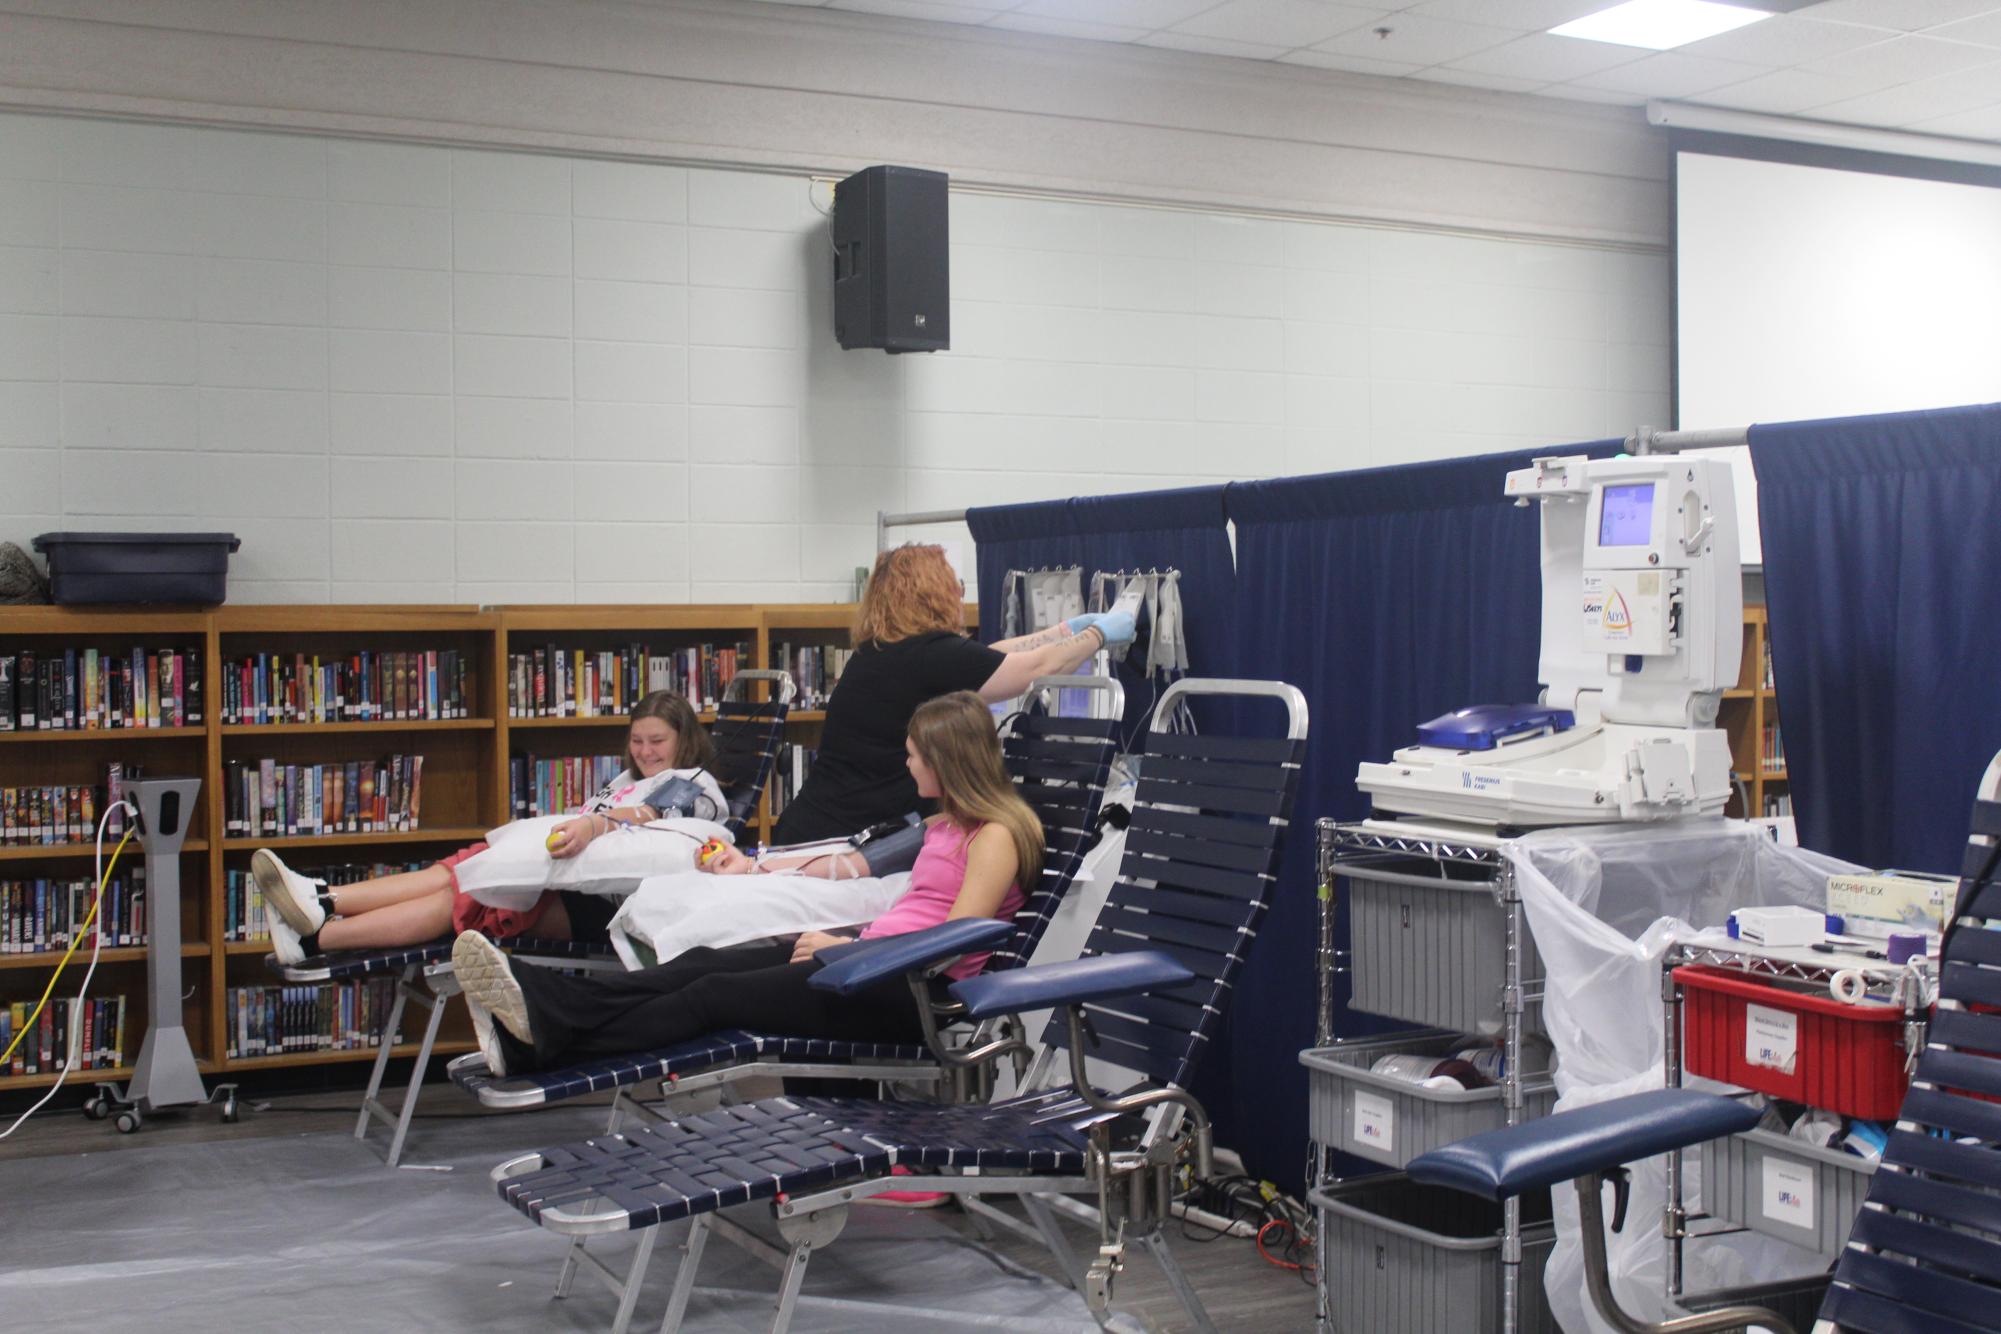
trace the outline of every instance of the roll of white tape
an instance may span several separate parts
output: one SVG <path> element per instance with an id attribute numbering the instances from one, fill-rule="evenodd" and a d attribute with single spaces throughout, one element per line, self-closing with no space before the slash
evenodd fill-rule
<path id="1" fill-rule="evenodd" d="M 1867 996 L 1868 985 L 1862 973 L 1854 969 L 1844 969 L 1836 972 L 1830 980 L 1829 991 L 1834 998 L 1848 1004 L 1859 1003 Z"/>

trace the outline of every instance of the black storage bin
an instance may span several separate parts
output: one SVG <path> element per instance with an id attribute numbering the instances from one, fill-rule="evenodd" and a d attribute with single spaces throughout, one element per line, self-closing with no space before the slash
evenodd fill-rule
<path id="1" fill-rule="evenodd" d="M 47 558 L 53 602 L 64 605 L 103 604 L 179 604 L 216 605 L 225 601 L 228 557 L 241 546 L 239 538 L 225 533 L 60 532 L 36 536 L 32 545 Z"/>

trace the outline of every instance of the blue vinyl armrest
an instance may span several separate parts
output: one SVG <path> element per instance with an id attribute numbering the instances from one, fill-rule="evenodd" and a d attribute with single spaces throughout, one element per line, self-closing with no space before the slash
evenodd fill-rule
<path id="1" fill-rule="evenodd" d="M 1758 1107 L 1709 1093 L 1677 1088 L 1655 1090 L 1545 1117 L 1522 1125 L 1472 1136 L 1413 1158 L 1406 1169 L 1413 1179 L 1499 1200 L 1752 1128 L 1760 1118 Z"/>
<path id="2" fill-rule="evenodd" d="M 1193 980 L 1195 974 L 1174 959 L 1155 950 L 1092 957 L 977 976 L 951 984 L 951 994 L 966 1005 L 967 1017 L 977 1020 L 999 1015 L 1143 993 L 1183 985 Z"/>
<path id="3" fill-rule="evenodd" d="M 850 996 L 871 984 L 967 954 L 989 951 L 1007 940 L 1015 930 L 1011 922 L 993 918 L 969 917 L 949 921 L 918 931 L 831 946 L 815 953 L 822 966 L 808 978 L 811 986 Z"/>

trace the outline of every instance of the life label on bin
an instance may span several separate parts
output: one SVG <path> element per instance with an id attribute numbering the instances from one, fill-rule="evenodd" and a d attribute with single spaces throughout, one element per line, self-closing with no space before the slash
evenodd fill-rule
<path id="1" fill-rule="evenodd" d="M 1811 1229 L 1815 1223 L 1814 1206 L 1815 1175 L 1813 1165 L 1775 1156 L 1766 1156 L 1762 1161 L 1762 1213 L 1765 1218 L 1803 1229 Z"/>
<path id="2" fill-rule="evenodd" d="M 1776 1069 L 1788 1075 L 1796 1070 L 1799 1020 L 1797 1014 L 1747 1003 L 1745 1029 L 1745 1060 L 1748 1065 Z"/>
<path id="3" fill-rule="evenodd" d="M 1353 1138 L 1359 1144 L 1387 1154 L 1393 1152 L 1395 1111 L 1393 1105 L 1388 1099 L 1358 1090 L 1353 1097 Z"/>

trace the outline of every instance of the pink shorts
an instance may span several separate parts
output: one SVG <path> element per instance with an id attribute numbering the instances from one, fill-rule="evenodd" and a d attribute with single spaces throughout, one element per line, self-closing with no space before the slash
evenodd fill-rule
<path id="1" fill-rule="evenodd" d="M 487 849 L 490 845 L 482 840 L 439 861 L 437 865 L 445 869 L 451 878 L 453 891 L 452 926 L 454 933 L 476 930 L 494 939 L 507 939 L 530 934 L 551 906 L 558 901 L 555 891 L 545 890 L 529 909 L 518 910 L 493 907 L 459 892 L 454 868 L 469 858 Z"/>

